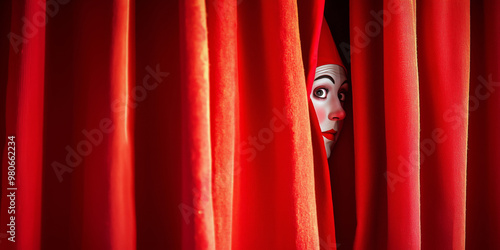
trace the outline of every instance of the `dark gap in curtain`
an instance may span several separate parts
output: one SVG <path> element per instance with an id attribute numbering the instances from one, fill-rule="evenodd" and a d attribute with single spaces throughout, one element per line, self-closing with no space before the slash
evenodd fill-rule
<path id="1" fill-rule="evenodd" d="M 373 11 L 379 15 L 384 11 L 384 1 L 362 0 L 350 0 L 349 10 L 350 46 L 351 92 L 357 94 L 352 96 L 352 116 L 354 121 L 353 126 L 357 134 L 352 140 L 355 144 L 355 152 L 356 165 L 355 174 L 356 226 L 356 236 L 355 247 L 361 249 L 374 248 L 387 249 L 388 221 L 388 206 L 387 179 L 383 177 L 387 172 L 387 159 L 386 126 L 384 76 L 384 24 L 373 16 Z M 372 28 L 378 28 L 377 32 Z"/>
<path id="2" fill-rule="evenodd" d="M 488 202 L 485 197 L 477 194 L 489 190 L 487 181 L 489 173 L 486 171 L 477 171 L 480 169 L 484 169 L 487 164 L 487 157 L 484 157 L 484 151 L 480 150 L 486 142 L 485 141 L 490 131 L 487 130 L 487 123 L 484 119 L 489 114 L 486 105 L 480 105 L 475 112 L 469 112 L 469 127 L 467 165 L 467 201 L 466 209 L 467 213 L 466 220 L 466 248 L 487 249 L 488 245 L 489 233 L 479 233 L 488 222 L 488 217 L 479 215 L 484 214 L 488 214 Z M 470 87 L 471 95 L 475 89 L 482 84 L 475 79 L 478 75 L 485 75 L 485 71 L 486 63 L 485 59 L 487 51 L 484 42 L 485 36 L 484 1 L 471 1 L 471 42 L 470 54 L 471 52 Z"/>
<path id="3" fill-rule="evenodd" d="M 471 249 L 498 249 L 500 245 L 499 239 L 500 231 L 500 203 L 498 198 L 500 194 L 498 152 L 500 152 L 500 133 L 498 128 L 500 108 L 499 86 L 500 78 L 500 66 L 499 62 L 500 54 L 499 44 L 500 38 L 500 19 L 498 15 L 500 8 L 500 2 L 493 0 L 483 0 L 481 1 L 470 1 L 471 15 L 470 59 L 471 67 L 470 71 L 468 149 L 467 156 L 467 183 L 466 248 Z"/>
<path id="4" fill-rule="evenodd" d="M 144 100 L 138 101 L 135 110 L 135 147 L 135 178 L 137 238 L 137 249 L 149 249 L 153 247 L 168 247 L 172 249 L 182 249 L 182 225 L 193 221 L 194 215 L 189 213 L 189 208 L 180 208 L 182 191 L 181 146 L 182 142 L 181 131 L 181 116 L 180 56 L 179 29 L 180 25 L 179 8 L 179 1 L 136 1 L 135 11 L 136 41 L 136 76 L 134 85 L 139 86 L 146 84 L 156 86 L 148 91 Z M 162 72 L 168 72 L 168 75 L 155 85 L 155 78 L 149 73 L 157 69 Z"/>
<path id="5" fill-rule="evenodd" d="M 75 85 L 74 80 L 75 70 L 72 63 L 77 59 L 75 53 L 77 48 L 75 35 L 77 31 L 75 18 L 77 9 L 73 4 L 68 4 L 63 10 L 47 22 L 46 31 L 46 39 L 45 76 L 44 103 L 44 152 L 43 167 L 42 198 L 42 228 L 46 229 L 41 231 L 41 244 L 42 248 L 54 249 L 59 247 L 70 248 L 81 244 L 80 227 L 74 228 L 77 224 L 81 225 L 80 219 L 81 215 L 80 203 L 78 197 L 82 192 L 76 181 L 83 171 L 81 166 L 76 167 L 69 173 L 62 174 L 61 182 L 54 173 L 53 165 L 56 162 L 67 165 L 65 157 L 68 153 L 66 146 L 75 148 L 75 141 L 73 137 L 75 133 L 75 117 L 83 114 L 75 112 Z M 60 218 L 55 220 L 52 218 Z"/>
<path id="6" fill-rule="evenodd" d="M 332 196 L 335 220 L 336 236 L 337 243 L 340 247 L 348 249 L 353 247 L 356 228 L 356 210 L 355 187 L 354 154 L 352 99 L 352 87 L 346 105 L 346 117 L 340 138 L 338 143 L 333 150 L 331 160 L 329 161 L 330 169 L 330 177 L 332 189 Z M 347 76 L 350 81 L 351 77 L 350 39 L 349 12 L 349 0 L 343 0 L 341 1 L 325 1 L 325 9 L 324 14 L 329 26 L 340 56 L 347 70 Z"/>

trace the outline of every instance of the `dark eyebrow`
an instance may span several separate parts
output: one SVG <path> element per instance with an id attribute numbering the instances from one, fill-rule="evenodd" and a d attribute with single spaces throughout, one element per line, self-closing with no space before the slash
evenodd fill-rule
<path id="1" fill-rule="evenodd" d="M 334 85 L 335 83 L 335 82 L 333 78 L 331 76 L 327 75 L 324 75 L 317 77 L 314 81 L 321 79 L 326 78 L 331 80 Z"/>

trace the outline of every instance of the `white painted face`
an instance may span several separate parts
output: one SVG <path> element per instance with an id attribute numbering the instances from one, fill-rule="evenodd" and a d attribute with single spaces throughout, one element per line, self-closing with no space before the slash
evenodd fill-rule
<path id="1" fill-rule="evenodd" d="M 314 81 L 312 86 L 312 90 L 310 95 L 320 126 L 322 133 L 327 156 L 329 158 L 331 154 L 331 149 L 337 140 L 342 127 L 343 121 L 346 115 L 343 107 L 349 87 L 345 71 L 342 66 L 332 64 L 328 64 L 317 67 Z"/>

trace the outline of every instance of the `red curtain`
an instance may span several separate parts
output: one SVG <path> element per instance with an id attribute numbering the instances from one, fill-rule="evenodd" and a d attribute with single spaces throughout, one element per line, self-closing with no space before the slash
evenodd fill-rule
<path id="1" fill-rule="evenodd" d="M 0 217 L 0 249 L 410 249 L 500 249 L 500 131 L 500 92 L 500 2 L 495 0 L 466 1 L 350 0 L 348 11 L 341 9 L 348 1 L 325 1 L 281 0 L 275 1 L 223 0 L 143 1 L 125 0 L 28 0 L 0 2 L 1 24 L 0 54 L 2 159 Z M 324 12 L 329 23 L 350 74 L 351 94 L 346 107 L 348 117 L 331 157 L 327 160 L 314 110 L 308 100 L 306 85 L 314 76 L 320 27 Z M 336 15 L 347 17 L 346 22 L 333 24 Z M 348 42 L 336 38 L 341 32 L 347 32 Z"/>

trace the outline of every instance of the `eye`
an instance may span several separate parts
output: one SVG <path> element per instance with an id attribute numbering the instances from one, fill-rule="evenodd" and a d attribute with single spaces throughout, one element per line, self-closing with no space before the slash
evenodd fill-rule
<path id="1" fill-rule="evenodd" d="M 323 88 L 316 88 L 314 92 L 314 96 L 321 99 L 325 99 L 327 95 L 328 91 L 327 89 Z"/>
<path id="2" fill-rule="evenodd" d="M 344 102 L 346 98 L 346 94 L 344 92 L 340 92 L 338 95 L 339 100 L 342 102 Z"/>

